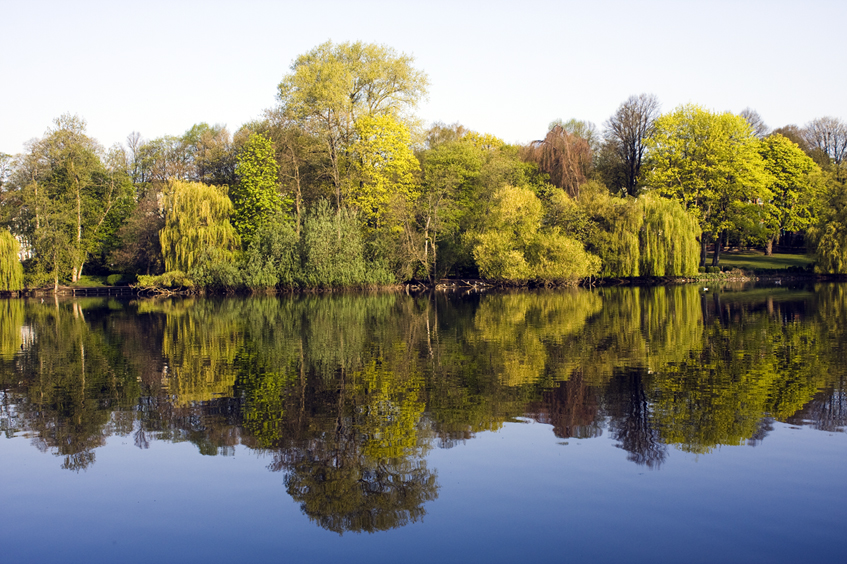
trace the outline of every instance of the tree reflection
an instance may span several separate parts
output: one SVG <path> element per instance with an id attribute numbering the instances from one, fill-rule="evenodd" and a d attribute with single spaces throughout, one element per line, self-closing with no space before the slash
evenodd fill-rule
<path id="1" fill-rule="evenodd" d="M 191 442 L 202 455 L 231 455 L 239 445 L 273 457 L 269 469 L 285 474 L 285 488 L 311 520 L 330 531 L 373 532 L 416 522 L 425 515 L 426 503 L 438 497 L 437 473 L 425 464 L 429 448 L 449 448 L 525 415 L 551 426 L 556 437 L 588 439 L 607 434 L 633 463 L 659 469 L 674 449 L 705 454 L 720 445 L 756 445 L 766 440 L 778 420 L 829 431 L 844 429 L 847 416 L 843 357 L 847 352 L 847 292 L 838 284 L 800 293 L 781 288 L 739 292 L 728 289 L 703 294 L 694 286 L 496 293 L 464 299 L 445 294 L 410 296 L 390 293 L 135 301 L 126 304 L 102 300 L 0 301 L 0 424 L 5 435 L 27 434 L 38 448 L 62 457 L 62 467 L 76 471 L 90 467 L 108 435 L 128 436 L 142 450 L 156 441 Z"/>
<path id="2" fill-rule="evenodd" d="M 601 436 L 603 419 L 600 407 L 602 396 L 601 392 L 598 388 L 587 385 L 581 371 L 576 371 L 569 380 L 561 382 L 552 389 L 544 391 L 540 402 L 529 405 L 535 419 L 541 423 L 552 425 L 555 436 L 565 439 L 570 438 L 587 439 Z"/>
<path id="3" fill-rule="evenodd" d="M 650 404 L 645 383 L 646 370 L 635 368 L 618 372 L 610 383 L 606 393 L 606 408 L 611 420 L 609 427 L 613 437 L 618 442 L 617 446 L 628 453 L 627 459 L 641 465 L 658 469 L 667 457 L 667 447 L 662 441 L 659 433 L 654 427 Z"/>
<path id="4" fill-rule="evenodd" d="M 78 471 L 86 468 L 95 461 L 95 449 L 103 445 L 107 434 L 119 430 L 113 424 L 113 411 L 127 407 L 139 393 L 138 386 L 128 376 L 118 347 L 94 327 L 104 313 L 105 302 L 98 300 L 84 301 L 51 305 L 26 303 L 26 325 L 33 334 L 32 341 L 15 356 L 16 381 L 11 389 L 17 398 L 16 410 L 22 430 L 31 435 L 35 446 L 44 452 L 52 452 L 64 458 L 62 468 Z"/>

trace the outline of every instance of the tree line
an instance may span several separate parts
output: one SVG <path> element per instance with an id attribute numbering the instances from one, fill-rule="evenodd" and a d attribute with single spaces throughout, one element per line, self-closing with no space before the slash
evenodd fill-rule
<path id="1" fill-rule="evenodd" d="M 427 94 L 428 78 L 408 56 L 380 44 L 327 42 L 298 57 L 277 87 L 277 105 L 232 133 L 220 125 L 197 124 L 181 135 L 145 140 L 137 133 L 107 150 L 87 135 L 83 118 L 63 114 L 43 136 L 28 143 L 22 155 L 0 157 L 0 290 L 78 282 L 83 273 L 138 279 L 142 284 L 235 290 L 375 286 L 413 280 L 434 284 L 444 276 L 479 277 L 515 284 L 572 284 L 585 277 L 690 276 L 706 265 L 709 248 L 716 267 L 726 245 L 758 246 L 770 253 L 781 238 L 803 236 L 820 272 L 843 273 L 847 268 L 847 123 L 828 116 L 799 127 L 791 124 L 771 131 L 756 112 L 722 113 L 687 104 L 662 115 L 657 97 L 645 93 L 625 100 L 603 126 L 576 119 L 553 121 L 543 138 L 521 147 L 456 124 L 436 123 L 424 129 L 413 113 L 417 103 Z"/>

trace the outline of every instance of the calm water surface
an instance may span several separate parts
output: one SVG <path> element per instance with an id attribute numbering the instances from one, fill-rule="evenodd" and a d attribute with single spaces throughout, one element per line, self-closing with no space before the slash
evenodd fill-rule
<path id="1" fill-rule="evenodd" d="M 0 300 L 0 562 L 517 562 L 842 562 L 847 521 L 847 285 L 708 288 L 692 286 L 424 296 L 356 295 L 160 300 Z"/>

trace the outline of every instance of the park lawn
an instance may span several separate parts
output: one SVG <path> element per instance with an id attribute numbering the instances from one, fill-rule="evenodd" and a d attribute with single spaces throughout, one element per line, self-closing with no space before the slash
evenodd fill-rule
<path id="1" fill-rule="evenodd" d="M 779 254 L 775 253 L 771 256 L 766 256 L 762 251 L 741 251 L 737 252 L 726 252 L 721 254 L 719 266 L 724 270 L 735 268 L 750 271 L 759 272 L 787 270 L 792 267 L 806 268 L 813 263 L 813 259 L 807 255 L 801 254 Z M 711 256 L 708 256 L 706 264 L 711 264 Z"/>
<path id="2" fill-rule="evenodd" d="M 79 288 L 102 287 L 106 286 L 105 281 L 105 277 L 100 276 L 82 275 L 76 283 L 71 283 L 70 286 Z"/>

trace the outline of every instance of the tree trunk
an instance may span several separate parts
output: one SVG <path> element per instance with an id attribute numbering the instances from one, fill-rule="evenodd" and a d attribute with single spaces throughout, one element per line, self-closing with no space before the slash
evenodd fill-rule
<path id="1" fill-rule="evenodd" d="M 714 247 L 712 266 L 719 266 L 720 255 L 722 247 L 722 243 L 724 234 L 724 232 L 719 232 L 716 239 Z"/>
<path id="2" fill-rule="evenodd" d="M 766 256 L 772 256 L 773 252 L 774 237 L 772 235 L 767 241 L 765 251 Z"/>
<path id="3" fill-rule="evenodd" d="M 706 267 L 707 251 L 706 241 L 705 238 L 705 234 L 702 234 L 700 238 L 701 245 L 700 258 L 700 262 L 699 267 Z"/>

